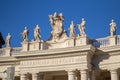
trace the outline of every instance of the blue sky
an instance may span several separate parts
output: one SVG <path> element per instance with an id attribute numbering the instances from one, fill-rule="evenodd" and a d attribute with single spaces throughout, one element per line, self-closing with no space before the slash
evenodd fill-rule
<path id="1" fill-rule="evenodd" d="M 0 31 L 5 39 L 8 33 L 11 33 L 12 37 L 11 42 L 11 46 L 14 47 L 19 47 L 21 46 L 22 38 L 20 33 L 22 33 L 24 29 L 25 26 L 27 26 L 30 31 L 29 36 L 29 38 L 30 42 L 33 38 L 34 40 L 33 31 L 34 29 L 37 24 L 39 24 L 41 28 L 41 32 L 42 40 L 48 40 L 50 36 L 50 33 L 52 29 L 50 25 L 49 19 L 48 15 L 52 14 L 53 16 L 54 12 L 60 13 L 62 12 L 65 18 L 64 25 L 64 29 L 67 30 L 68 30 L 69 27 L 72 20 L 73 20 L 76 25 L 80 23 L 81 23 L 81 18 L 85 18 L 86 22 L 86 32 L 88 36 L 92 39 L 93 39 L 110 36 L 109 35 L 110 27 L 109 25 L 111 21 L 111 19 L 114 19 L 117 25 L 117 34 L 120 34 L 120 0 L 0 0 Z M 76 29 L 78 35 L 79 33 L 78 26 L 76 26 Z M 68 33 L 69 35 L 69 32 Z"/>

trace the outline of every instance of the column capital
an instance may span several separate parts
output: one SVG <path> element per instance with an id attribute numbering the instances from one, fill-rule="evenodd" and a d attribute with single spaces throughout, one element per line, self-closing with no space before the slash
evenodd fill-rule
<path id="1" fill-rule="evenodd" d="M 37 72 L 33 72 L 32 75 L 32 80 L 37 80 L 38 78 L 38 73 Z"/>
<path id="2" fill-rule="evenodd" d="M 69 75 L 74 75 L 75 74 L 75 70 L 71 70 L 67 71 Z"/>
<path id="3" fill-rule="evenodd" d="M 67 70 L 68 74 L 68 80 L 75 80 L 75 70 Z"/>
<path id="4" fill-rule="evenodd" d="M 88 70 L 86 69 L 82 69 L 84 70 L 80 70 L 81 75 L 82 74 L 86 74 Z"/>

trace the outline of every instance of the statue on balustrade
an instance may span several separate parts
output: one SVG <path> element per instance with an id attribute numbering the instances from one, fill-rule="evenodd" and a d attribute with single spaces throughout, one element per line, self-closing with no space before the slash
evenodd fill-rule
<path id="1" fill-rule="evenodd" d="M 22 34 L 23 40 L 25 42 L 29 41 L 28 40 L 28 38 L 29 30 L 27 28 L 26 26 Z"/>
<path id="2" fill-rule="evenodd" d="M 6 38 L 6 48 L 10 48 L 10 44 L 11 36 L 9 32 Z"/>
<path id="3" fill-rule="evenodd" d="M 76 37 L 75 25 L 73 21 L 71 21 L 71 24 L 69 29 L 70 31 L 70 37 Z"/>
<path id="4" fill-rule="evenodd" d="M 116 31 L 117 27 L 115 22 L 113 21 L 115 20 L 111 20 L 110 27 L 110 34 L 111 36 L 116 35 Z"/>
<path id="5" fill-rule="evenodd" d="M 64 18 L 62 14 L 63 13 L 58 14 L 55 12 L 53 16 L 51 15 L 49 15 L 51 25 L 53 30 L 51 32 L 51 39 L 49 40 L 53 40 L 55 42 L 59 40 L 61 40 L 59 39 L 65 36 L 64 34 L 66 32 L 63 30 L 63 26 Z"/>
<path id="6" fill-rule="evenodd" d="M 41 36 L 40 33 L 40 29 L 39 25 L 36 25 L 36 28 L 34 30 L 34 36 L 36 41 L 40 41 Z"/>
<path id="7" fill-rule="evenodd" d="M 80 35 L 82 36 L 86 36 L 85 29 L 86 22 L 84 18 L 82 18 L 82 20 L 81 24 L 78 24 L 78 27 L 80 31 Z"/>

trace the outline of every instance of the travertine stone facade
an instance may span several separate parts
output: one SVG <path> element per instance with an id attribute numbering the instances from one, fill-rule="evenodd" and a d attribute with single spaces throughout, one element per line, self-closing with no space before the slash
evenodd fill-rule
<path id="1" fill-rule="evenodd" d="M 39 28 L 38 24 L 34 30 L 34 34 L 35 40 L 33 40 L 29 42 L 28 35 L 28 28 L 26 27 L 22 34 L 23 38 L 22 47 L 18 48 L 11 48 L 10 45 L 10 41 L 6 46 L 6 48 L 0 49 L 0 80 L 13 80 L 14 77 L 14 80 L 120 80 L 120 37 L 119 35 L 115 35 L 116 29 L 116 23 L 112 21 L 112 22 L 109 27 L 115 27 L 114 31 L 111 30 L 111 35 L 107 37 L 98 39 L 92 40 L 88 37 L 85 31 L 85 26 L 86 22 L 84 18 L 82 20 L 81 24 L 79 24 L 80 33 L 77 37 L 75 30 L 75 25 L 72 20 L 70 27 L 71 32 L 69 38 L 66 34 L 66 32 L 63 28 L 64 17 L 63 17 L 62 13 L 59 14 L 55 13 L 54 15 L 50 15 L 50 23 L 53 29 L 51 32 L 51 37 L 49 40 L 45 41 L 41 40 L 40 30 L 40 26 Z"/>

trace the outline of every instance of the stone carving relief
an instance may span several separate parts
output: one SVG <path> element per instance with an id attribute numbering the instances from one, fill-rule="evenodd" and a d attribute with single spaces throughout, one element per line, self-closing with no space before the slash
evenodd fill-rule
<path id="1" fill-rule="evenodd" d="M 28 37 L 29 31 L 26 26 L 22 34 L 23 41 L 26 42 L 28 41 Z"/>
<path id="2" fill-rule="evenodd" d="M 56 42 L 61 39 L 67 36 L 66 33 L 66 32 L 67 31 L 63 30 L 63 26 L 64 18 L 62 14 L 63 13 L 58 14 L 55 12 L 53 16 L 51 15 L 49 15 L 50 21 L 52 28 L 51 35 L 51 39 L 49 40 L 54 40 L 52 41 Z"/>
<path id="3" fill-rule="evenodd" d="M 36 25 L 36 28 L 34 30 L 34 36 L 36 41 L 39 42 L 41 37 L 40 33 L 40 29 L 39 25 Z"/>
<path id="4" fill-rule="evenodd" d="M 6 48 L 9 48 L 10 46 L 10 44 L 11 36 L 9 32 L 6 38 Z"/>
<path id="5" fill-rule="evenodd" d="M 78 28 L 80 31 L 80 36 L 86 36 L 85 29 L 86 22 L 84 18 L 82 18 L 82 20 L 81 24 L 78 24 Z"/>
<path id="6" fill-rule="evenodd" d="M 76 36 L 75 25 L 73 21 L 71 21 L 71 24 L 69 29 L 70 31 L 70 37 L 75 37 Z"/>
<path id="7" fill-rule="evenodd" d="M 117 27 L 116 24 L 112 18 L 110 25 L 110 34 L 111 36 L 116 35 L 116 31 Z"/>
<path id="8" fill-rule="evenodd" d="M 38 60 L 26 61 L 21 62 L 21 66 L 35 66 L 39 65 L 44 66 L 59 65 L 67 64 L 80 63 L 81 63 L 87 60 L 85 56 L 80 56 L 82 57 L 77 56 L 79 57 L 73 57 L 65 58 L 51 59 Z"/>

